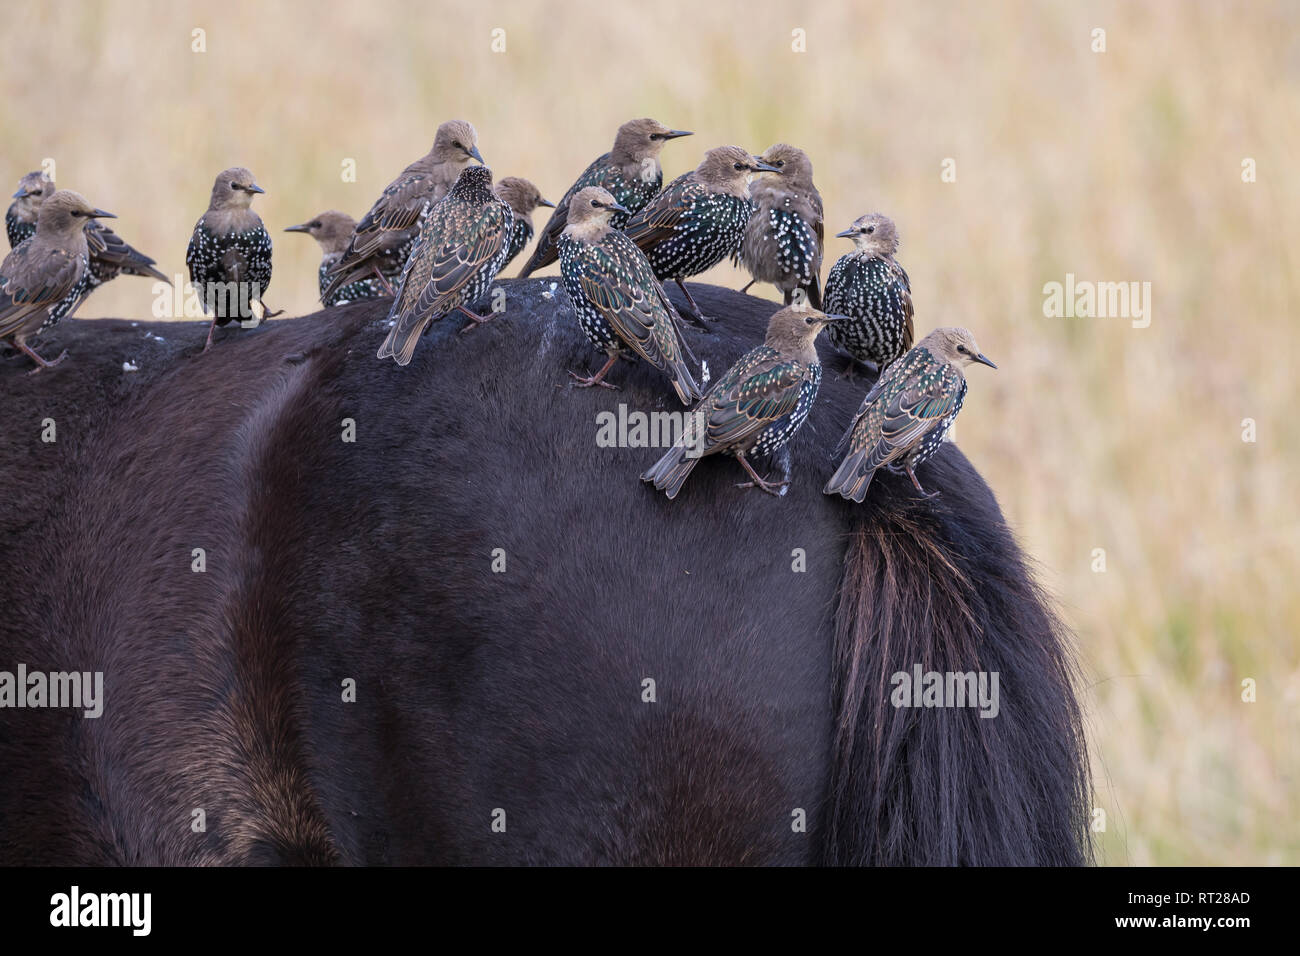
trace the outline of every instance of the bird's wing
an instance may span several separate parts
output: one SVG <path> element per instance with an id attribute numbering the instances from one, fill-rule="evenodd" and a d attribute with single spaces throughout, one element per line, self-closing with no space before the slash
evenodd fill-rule
<path id="1" fill-rule="evenodd" d="M 782 361 L 776 351 L 765 345 L 750 351 L 706 395 L 702 409 L 706 415 L 706 437 L 708 446 L 729 446 L 754 434 L 770 423 L 792 412 L 798 404 L 800 389 L 806 370 L 803 364 L 795 361 Z"/>
<path id="2" fill-rule="evenodd" d="M 90 259 L 108 263 L 120 269 L 133 270 L 166 281 L 166 277 L 153 267 L 156 260 L 145 255 L 124 241 L 110 228 L 93 220 L 85 227 Z"/>
<path id="3" fill-rule="evenodd" d="M 0 269 L 0 337 L 8 336 L 21 328 L 24 319 L 36 312 L 44 310 L 62 301 L 69 293 L 80 277 L 85 265 L 79 254 L 60 249 L 47 249 L 43 255 L 32 255 L 34 240 L 29 239 L 8 255 Z"/>
<path id="4" fill-rule="evenodd" d="M 927 376 L 928 384 L 916 383 L 894 391 L 891 398 L 888 387 L 882 391 L 881 397 L 887 398 L 887 403 L 880 410 L 879 433 L 867 459 L 867 466 L 874 469 L 903 455 L 957 408 L 964 384 L 959 373 L 950 366 L 945 365 L 939 375 Z"/>
<path id="5" fill-rule="evenodd" d="M 675 231 L 685 210 L 696 200 L 707 193 L 707 187 L 689 178 L 690 173 L 676 179 L 650 201 L 644 208 L 629 219 L 622 231 L 643 250 L 671 236 Z"/>
<path id="6" fill-rule="evenodd" d="M 442 298 L 460 290 L 484 266 L 500 253 L 508 239 L 513 222 L 513 212 L 500 200 L 486 203 L 477 217 L 468 223 L 459 222 L 452 214 L 460 210 L 443 205 L 435 208 L 424 228 L 403 275 L 394 309 L 400 326 L 420 322 L 436 312 Z"/>
<path id="7" fill-rule="evenodd" d="M 355 228 L 349 248 L 340 261 L 339 266 L 370 255 L 379 249 L 388 235 L 414 228 L 430 202 L 435 183 L 431 171 L 408 172 L 391 183 Z M 335 272 L 342 271 L 336 265 Z"/>
<path id="8" fill-rule="evenodd" d="M 579 281 L 583 294 L 611 325 L 622 340 L 644 359 L 660 369 L 664 367 L 665 359 L 655 333 L 657 325 L 671 325 L 674 319 L 665 306 L 667 301 L 642 252 L 622 233 L 610 231 L 602 242 L 584 248 L 585 267 Z"/>
<path id="9" fill-rule="evenodd" d="M 546 224 L 538 234 L 539 238 L 533 254 L 530 258 L 521 276 L 526 275 L 555 261 L 558 257 L 556 246 L 559 236 L 567 226 L 568 205 L 572 198 L 582 189 L 591 185 L 607 186 L 609 153 L 607 153 L 592 162 L 575 181 L 557 204 Z"/>
<path id="10" fill-rule="evenodd" d="M 905 317 L 905 326 L 902 345 L 904 353 L 912 348 L 914 341 L 914 308 L 910 290 L 910 281 L 908 275 L 901 265 L 896 262 L 891 262 L 891 271 L 893 275 L 890 288 L 893 295 L 897 298 L 902 312 Z"/>

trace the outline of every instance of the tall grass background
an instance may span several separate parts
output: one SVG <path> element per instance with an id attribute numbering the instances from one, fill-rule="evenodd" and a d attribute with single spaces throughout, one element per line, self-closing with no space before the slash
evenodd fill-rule
<path id="1" fill-rule="evenodd" d="M 276 241 L 269 304 L 299 315 L 316 309 L 316 243 L 279 230 L 330 207 L 360 216 L 396 172 L 427 149 L 440 120 L 471 119 L 496 175 L 525 175 L 555 200 L 626 119 L 646 114 L 698 134 L 665 147 L 667 176 L 688 170 L 709 145 L 795 143 L 811 153 L 831 235 L 865 211 L 882 210 L 898 221 L 919 326 L 968 325 L 1000 370 L 976 368 L 956 439 L 988 479 L 1078 637 L 1093 752 L 1102 861 L 1112 864 L 1300 863 L 1300 508 L 1296 293 L 1300 263 L 1300 5 L 1281 3 L 781 3 L 777 2 L 523 3 L 106 2 L 53 4 L 9 1 L 0 118 L 8 182 L 53 157 L 59 182 L 120 216 L 114 227 L 171 273 L 183 273 L 186 242 L 219 170 L 246 164 L 268 192 L 255 203 Z M 1135 330 L 1127 320 L 1045 318 L 1042 286 L 1069 273 L 1086 280 L 1151 282 L 1151 326 Z M 148 280 L 125 277 L 95 294 L 79 315 L 149 318 L 154 300 Z M 738 288 L 748 277 L 720 266 L 702 279 Z M 828 238 L 827 267 L 849 244 Z M 1257 702 L 1241 701 L 1244 679 L 1257 682 Z M 1243 159 L 1255 160 L 1257 182 L 1242 182 Z M 492 52 L 493 29 L 505 29 L 506 52 Z M 941 182 L 941 163 L 955 160 L 956 182 Z M 806 31 L 806 53 L 792 52 L 793 30 Z M 1093 29 L 1106 30 L 1106 52 L 1093 52 Z M 193 52 L 193 30 L 205 30 L 206 53 Z M 1242 441 L 1245 418 L 1254 419 L 1258 440 Z M 356 183 L 342 181 L 344 161 L 356 161 Z M 1105 549 L 1106 571 L 1094 571 L 1094 549 Z"/>

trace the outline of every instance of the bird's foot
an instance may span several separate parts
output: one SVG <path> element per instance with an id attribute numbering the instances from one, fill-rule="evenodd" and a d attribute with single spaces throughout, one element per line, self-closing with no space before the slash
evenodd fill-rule
<path id="1" fill-rule="evenodd" d="M 28 376 L 37 374 L 45 369 L 52 368 L 60 364 L 69 354 L 65 348 L 58 357 L 52 360 L 42 360 L 38 359 L 38 363 L 36 367 L 28 372 Z"/>
<path id="2" fill-rule="evenodd" d="M 790 484 L 790 480 L 785 480 L 777 482 L 770 482 L 764 479 L 755 477 L 755 480 L 743 483 L 737 484 L 736 488 L 757 488 L 779 498 Z"/>
<path id="3" fill-rule="evenodd" d="M 495 312 L 486 316 L 479 315 L 460 306 L 459 310 L 470 319 L 470 322 L 460 330 L 460 334 L 464 335 L 490 321 L 495 317 Z"/>
<path id="4" fill-rule="evenodd" d="M 586 388 L 597 386 L 616 391 L 620 390 L 618 386 L 603 380 L 603 371 L 594 375 L 583 377 L 569 369 L 568 373 L 574 381 L 569 383 L 569 387 L 578 388 Z"/>

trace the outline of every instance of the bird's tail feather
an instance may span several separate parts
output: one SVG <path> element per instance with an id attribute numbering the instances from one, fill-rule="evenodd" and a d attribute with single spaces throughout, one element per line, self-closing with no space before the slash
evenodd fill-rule
<path id="1" fill-rule="evenodd" d="M 379 359 L 391 357 L 400 365 L 404 366 L 410 363 L 420 338 L 430 319 L 417 317 L 412 311 L 398 315 L 396 323 L 391 329 L 377 353 Z"/>
<path id="2" fill-rule="evenodd" d="M 677 445 L 670 449 L 648 470 L 641 477 L 642 481 L 652 482 L 655 488 L 665 492 L 669 499 L 674 499 L 700 458 L 688 455 L 684 447 Z"/>
<path id="3" fill-rule="evenodd" d="M 824 488 L 825 494 L 839 494 L 846 499 L 861 503 L 864 499 L 875 473 L 875 469 L 866 467 L 864 452 L 858 451 L 845 458 Z"/>

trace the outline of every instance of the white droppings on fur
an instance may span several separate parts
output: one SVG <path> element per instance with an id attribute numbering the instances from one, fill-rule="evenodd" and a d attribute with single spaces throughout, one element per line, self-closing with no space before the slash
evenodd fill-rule
<path id="1" fill-rule="evenodd" d="M 138 371 L 139 367 L 131 362 L 129 361 L 124 362 L 122 367 L 124 372 L 134 372 Z"/>
<path id="2" fill-rule="evenodd" d="M 701 360 L 701 384 L 707 385 L 710 380 L 710 371 L 706 361 Z"/>

